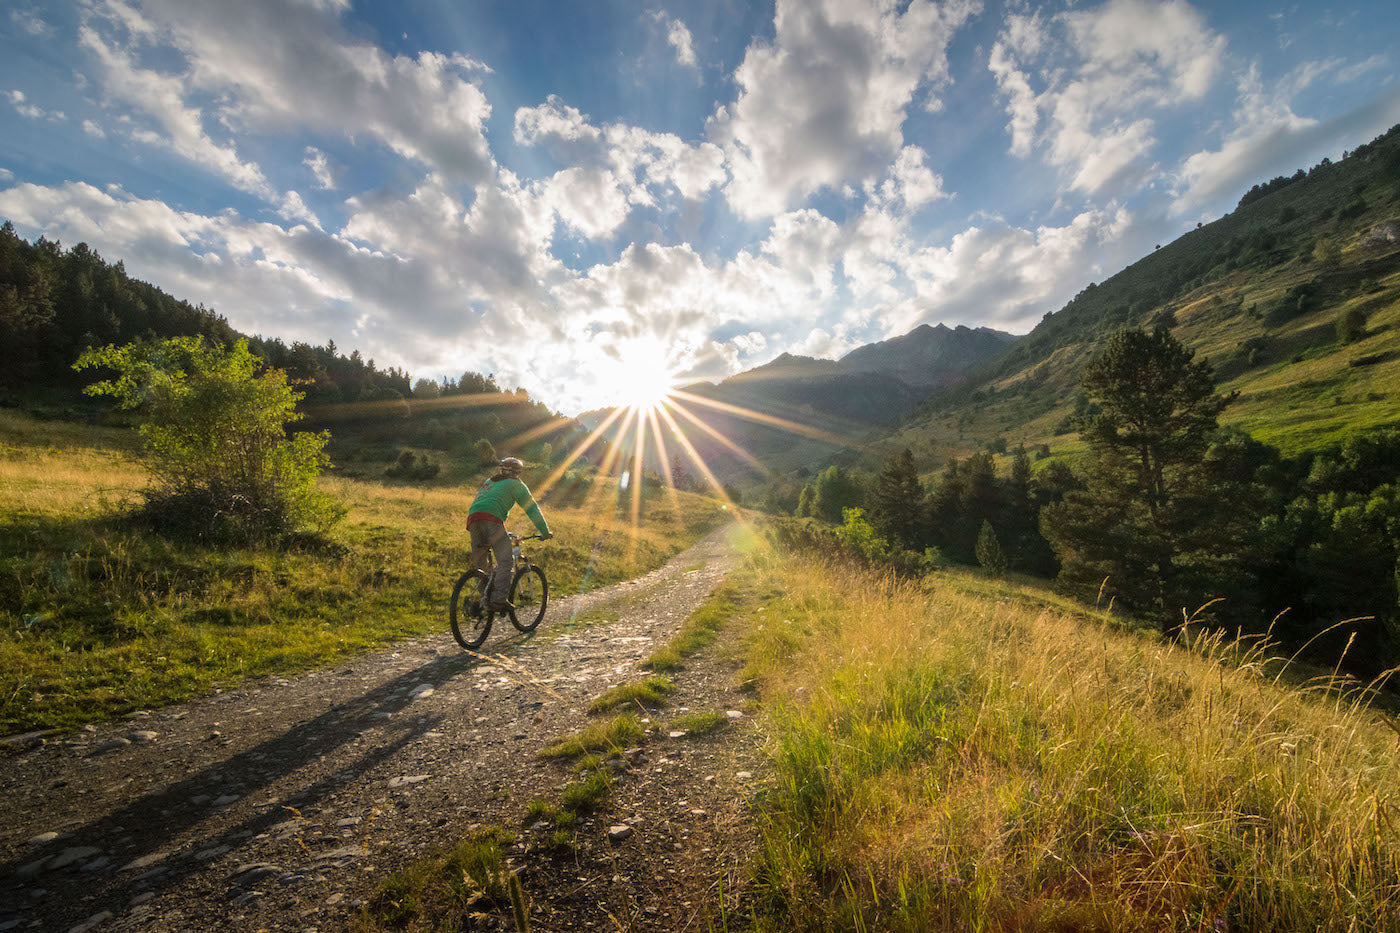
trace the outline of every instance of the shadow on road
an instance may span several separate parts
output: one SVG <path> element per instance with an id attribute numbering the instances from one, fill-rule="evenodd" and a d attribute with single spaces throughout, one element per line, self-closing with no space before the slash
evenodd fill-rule
<path id="1" fill-rule="evenodd" d="M 434 659 L 251 748 L 213 762 L 173 784 L 145 794 L 71 832 L 71 837 L 37 852 L 22 853 L 0 866 L 0 899 L 18 907 L 26 902 L 16 892 L 35 885 L 50 886 L 60 872 L 68 883 L 81 868 L 77 862 L 53 872 L 44 869 L 62 849 L 81 847 L 98 849 L 116 864 L 93 878 L 89 890 L 99 895 L 85 902 L 83 909 L 89 912 L 119 898 L 124 906 L 132 881 L 143 879 L 157 894 L 204 868 L 207 860 L 282 823 L 297 819 L 299 809 L 314 807 L 329 794 L 373 770 L 442 722 L 442 715 L 401 715 L 414 701 L 408 687 L 426 684 L 437 690 L 454 677 L 492 662 L 488 657 L 463 654 Z M 255 812 L 239 823 L 212 828 L 205 837 L 185 840 L 177 851 L 170 842 L 222 813 L 217 795 L 237 793 L 239 801 L 315 762 L 333 750 L 353 742 L 371 728 L 379 734 L 362 755 L 330 775 L 255 805 Z M 31 916 L 72 911 L 75 898 L 50 898 L 25 910 Z M 216 852 L 200 860 L 195 853 Z"/>

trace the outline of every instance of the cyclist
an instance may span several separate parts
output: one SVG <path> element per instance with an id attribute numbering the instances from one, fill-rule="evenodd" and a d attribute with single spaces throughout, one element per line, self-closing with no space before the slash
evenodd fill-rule
<path id="1" fill-rule="evenodd" d="M 467 526 L 471 542 L 474 568 L 486 571 L 489 564 L 489 554 L 494 552 L 496 563 L 494 574 L 488 584 L 489 609 L 502 612 L 513 609 L 508 597 L 514 562 L 513 547 L 503 524 L 513 505 L 521 505 L 543 539 L 548 540 L 552 535 L 538 505 L 520 478 L 524 468 L 523 462 L 513 456 L 501 460 L 497 471 L 480 488 L 469 510 Z"/>

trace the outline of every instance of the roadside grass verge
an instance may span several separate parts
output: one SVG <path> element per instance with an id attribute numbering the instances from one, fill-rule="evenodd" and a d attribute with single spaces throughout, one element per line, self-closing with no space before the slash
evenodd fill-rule
<path id="1" fill-rule="evenodd" d="M 1400 928 L 1400 778 L 1393 766 L 1396 738 L 1357 685 L 1324 680 L 1302 690 L 1283 687 L 1269 649 L 1202 634 L 1192 645 L 1171 644 L 1053 608 L 1031 607 L 934 577 L 913 583 L 802 558 L 768 557 L 758 563 L 781 593 L 753 617 L 747 644 L 750 668 L 769 716 L 775 787 L 762 801 L 763 846 L 758 860 L 759 930 L 1388 930 Z"/>
<path id="2" fill-rule="evenodd" d="M 139 499 L 145 472 L 132 454 L 130 433 L 35 421 L 0 411 L 0 733 L 67 727 L 173 702 L 254 676 L 286 673 L 317 666 L 402 638 L 445 630 L 445 605 L 453 579 L 471 560 L 463 521 L 471 490 L 415 487 L 326 477 L 321 487 L 349 506 L 349 514 L 326 541 L 285 549 L 218 549 L 158 538 L 123 517 Z M 683 493 L 646 500 L 640 527 L 634 530 L 627 510 L 559 509 L 543 504 L 557 538 L 528 547 L 550 575 L 552 596 L 560 597 L 630 578 L 652 569 L 730 517 L 715 500 Z"/>
<path id="3" fill-rule="evenodd" d="M 480 830 L 452 848 L 436 851 L 420 858 L 390 876 L 379 887 L 349 927 L 355 931 L 397 930 L 430 933 L 475 929 L 474 920 L 486 912 L 514 914 L 517 930 L 528 929 L 527 903 L 519 882 L 504 862 L 502 851 L 514 841 L 513 835 L 497 827 Z"/>
<path id="4" fill-rule="evenodd" d="M 753 604 L 753 578 L 750 571 L 740 568 L 721 584 L 700 607 L 694 611 L 671 640 L 641 664 L 642 668 L 658 673 L 668 673 L 684 669 L 685 659 L 714 643 L 725 626 L 733 617 Z"/>

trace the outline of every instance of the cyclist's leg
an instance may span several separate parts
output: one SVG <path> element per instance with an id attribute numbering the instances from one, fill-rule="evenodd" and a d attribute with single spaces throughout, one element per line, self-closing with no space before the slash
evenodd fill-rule
<path id="1" fill-rule="evenodd" d="M 491 605 L 496 606 L 503 606 L 508 604 L 510 585 L 513 572 L 513 545 L 503 526 L 491 523 L 492 533 L 491 549 L 495 556 L 495 569 L 491 582 Z"/>
<path id="2" fill-rule="evenodd" d="M 494 523 L 482 521 L 475 521 L 468 527 L 471 547 L 472 568 L 489 574 L 492 545 L 490 529 L 502 527 Z"/>

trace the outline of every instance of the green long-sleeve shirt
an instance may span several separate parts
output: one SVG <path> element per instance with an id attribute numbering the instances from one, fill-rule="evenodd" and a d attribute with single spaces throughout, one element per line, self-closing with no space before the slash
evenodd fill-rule
<path id="1" fill-rule="evenodd" d="M 550 531 L 538 505 L 533 498 L 528 488 L 520 479 L 507 478 L 498 481 L 488 480 L 478 492 L 469 510 L 469 515 L 477 513 L 488 513 L 504 522 L 513 506 L 518 504 L 524 508 L 526 516 L 530 519 L 541 535 L 549 535 Z"/>

